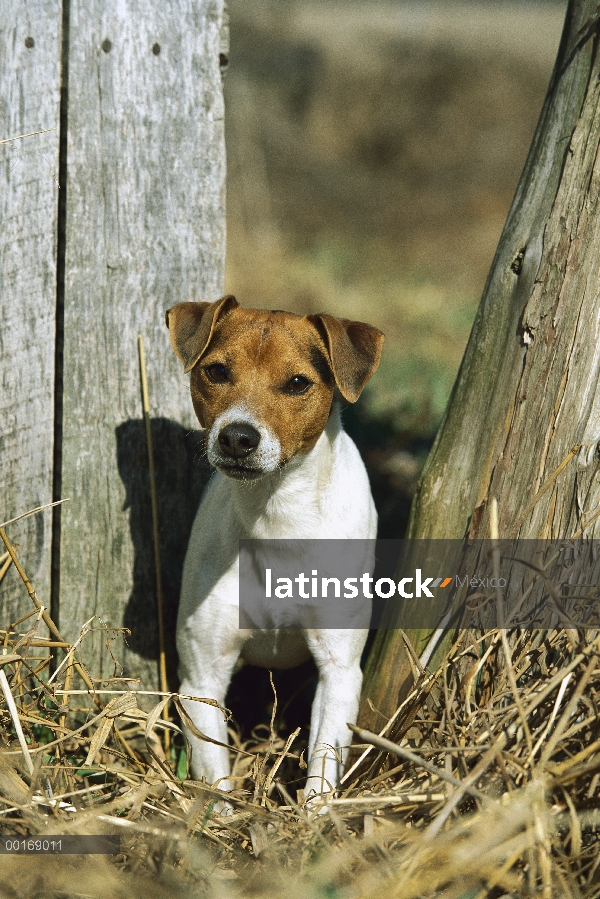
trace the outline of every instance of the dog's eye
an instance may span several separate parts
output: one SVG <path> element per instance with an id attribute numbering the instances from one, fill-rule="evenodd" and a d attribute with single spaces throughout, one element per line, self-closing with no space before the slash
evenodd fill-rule
<path id="1" fill-rule="evenodd" d="M 219 363 L 215 363 L 206 367 L 205 370 L 208 379 L 214 383 L 223 383 L 228 380 L 229 374 L 227 367 L 223 364 Z"/>
<path id="2" fill-rule="evenodd" d="M 295 375 L 289 380 L 285 386 L 285 392 L 295 395 L 301 394 L 307 391 L 310 386 L 311 386 L 312 382 L 302 375 Z"/>

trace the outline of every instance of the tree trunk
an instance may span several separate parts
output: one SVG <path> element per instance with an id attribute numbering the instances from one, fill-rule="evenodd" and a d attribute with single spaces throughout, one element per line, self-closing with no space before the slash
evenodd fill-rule
<path id="1" fill-rule="evenodd" d="M 570 0 L 557 60 L 532 146 L 501 238 L 447 410 L 413 501 L 408 537 L 417 538 L 489 537 L 489 498 L 498 498 L 500 536 L 565 538 L 584 526 L 587 538 L 599 534 L 600 518 L 590 520 L 600 505 L 600 393 L 597 389 L 600 375 L 600 222 L 598 194 L 600 185 L 600 57 L 597 53 L 600 19 L 596 2 Z M 367 700 L 385 716 L 392 714 L 411 672 L 400 631 L 379 631 L 367 665 L 361 715 L 363 726 L 380 728 L 383 718 L 372 710 Z M 425 646 L 431 632 L 417 631 L 410 635 L 418 653 Z"/>

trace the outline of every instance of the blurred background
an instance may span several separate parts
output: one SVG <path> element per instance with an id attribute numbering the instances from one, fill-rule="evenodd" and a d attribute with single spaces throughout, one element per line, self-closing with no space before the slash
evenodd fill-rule
<path id="1" fill-rule="evenodd" d="M 454 382 L 488 272 L 533 135 L 558 48 L 567 3 L 537 0 L 460 2 L 354 0 L 229 0 L 231 46 L 225 82 L 227 160 L 228 168 L 226 289 L 247 305 L 288 310 L 302 314 L 324 311 L 373 323 L 387 335 L 381 366 L 356 405 L 344 409 L 344 423 L 365 458 L 378 511 L 380 537 L 403 536 L 417 479 L 435 435 Z M 273 696 L 266 671 L 246 665 L 234 678 L 227 697 L 241 739 L 267 740 Z M 283 734 L 302 726 L 296 747 L 305 747 L 316 676 L 312 661 L 297 669 L 273 672 L 278 701 L 276 728 Z M 281 774 L 291 785 L 302 786 L 297 767 Z"/>
<path id="2" fill-rule="evenodd" d="M 367 462 L 380 519 L 380 537 L 402 537 L 416 482 L 449 397 L 485 281 L 540 113 L 559 42 L 567 2 L 455 2 L 360 0 L 229 0 L 231 46 L 225 85 L 228 168 L 226 289 L 247 305 L 285 309 L 302 314 L 324 311 L 373 323 L 387 335 L 381 367 L 357 404 L 346 408 L 343 419 Z"/>

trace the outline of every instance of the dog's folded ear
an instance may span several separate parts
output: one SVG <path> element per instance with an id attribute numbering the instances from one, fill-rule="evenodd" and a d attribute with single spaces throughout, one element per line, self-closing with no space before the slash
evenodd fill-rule
<path id="1" fill-rule="evenodd" d="M 307 316 L 325 340 L 329 353 L 329 359 L 337 387 L 346 400 L 353 403 L 357 400 L 366 384 L 376 371 L 379 364 L 384 338 L 383 333 L 368 324 L 338 318 L 326 313 Z"/>
<path id="2" fill-rule="evenodd" d="M 226 313 L 239 305 L 234 296 L 228 295 L 212 303 L 204 302 L 185 302 L 175 305 L 166 311 L 166 324 L 169 329 L 172 348 L 179 359 L 183 362 L 186 373 L 194 367 L 205 351 L 211 339 L 218 319 Z"/>

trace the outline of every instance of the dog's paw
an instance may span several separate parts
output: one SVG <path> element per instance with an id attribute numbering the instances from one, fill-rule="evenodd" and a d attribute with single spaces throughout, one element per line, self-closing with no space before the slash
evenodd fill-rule
<path id="1" fill-rule="evenodd" d="M 310 819 L 327 813 L 327 804 L 329 799 L 334 797 L 334 792 L 320 792 L 304 790 L 304 798 L 301 804 L 303 809 Z"/>
<path id="2" fill-rule="evenodd" d="M 211 816 L 214 815 L 225 817 L 232 817 L 234 814 L 234 808 L 231 803 L 226 800 L 216 800 L 212 808 L 211 812 Z"/>

